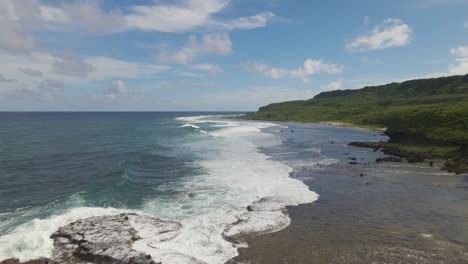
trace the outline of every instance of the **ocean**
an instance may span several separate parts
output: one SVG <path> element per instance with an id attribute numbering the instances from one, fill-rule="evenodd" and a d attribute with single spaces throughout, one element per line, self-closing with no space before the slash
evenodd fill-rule
<path id="1" fill-rule="evenodd" d="M 182 225 L 182 232 L 172 240 L 159 242 L 157 247 L 151 247 L 143 242 L 133 245 L 136 249 L 146 252 L 162 263 L 189 263 L 195 260 L 205 263 L 223 263 L 237 255 L 237 247 L 246 246 L 226 240 L 225 235 L 234 236 L 240 234 L 273 232 L 286 227 L 290 220 L 285 210 L 259 211 L 248 211 L 246 207 L 264 198 L 268 198 L 281 207 L 314 202 L 319 196 L 301 181 L 290 177 L 293 167 L 271 158 L 260 149 L 282 144 L 282 137 L 267 130 L 278 131 L 287 127 L 272 123 L 229 120 L 221 116 L 229 113 L 111 112 L 82 112 L 16 113 L 2 112 L 0 118 L 0 259 L 15 257 L 23 261 L 40 257 L 50 257 L 54 245 L 49 236 L 60 227 L 82 218 L 126 212 L 133 212 L 161 219 L 179 221 Z M 326 158 L 318 155 L 316 160 L 328 162 Z M 238 226 L 239 219 L 244 221 Z"/>

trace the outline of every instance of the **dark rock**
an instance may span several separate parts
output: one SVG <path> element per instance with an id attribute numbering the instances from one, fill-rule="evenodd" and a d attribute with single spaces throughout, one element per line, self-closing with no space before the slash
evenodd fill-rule
<path id="1" fill-rule="evenodd" d="M 296 132 L 293 130 L 289 131 L 292 132 Z"/>
<path id="2" fill-rule="evenodd" d="M 413 156 L 411 157 L 407 157 L 407 161 L 410 163 L 414 163 L 423 162 L 425 161 L 425 158 L 421 156 Z"/>
<path id="3" fill-rule="evenodd" d="M 429 161 L 429 165 L 432 167 L 434 163 L 433 161 Z"/>
<path id="4" fill-rule="evenodd" d="M 331 144 L 334 144 L 336 142 L 334 141 L 330 141 Z"/>
<path id="5" fill-rule="evenodd" d="M 23 262 L 20 262 L 19 259 L 15 258 L 9 258 L 11 259 L 6 259 L 2 261 L 0 261 L 0 264 L 46 264 L 50 263 L 50 260 L 46 258 L 41 258 L 27 261 Z"/>
<path id="6" fill-rule="evenodd" d="M 390 157 L 377 158 L 376 161 L 376 163 L 387 162 L 402 162 L 402 159 L 397 157 L 390 156 Z"/>
<path id="7" fill-rule="evenodd" d="M 354 165 L 360 164 L 358 162 L 352 161 L 354 162 L 349 162 L 349 164 Z"/>
<path id="8" fill-rule="evenodd" d="M 354 157 L 349 157 L 348 160 L 354 160 L 355 162 L 356 158 Z"/>
<path id="9" fill-rule="evenodd" d="M 148 216 L 142 216 L 135 214 L 128 213 L 116 215 L 92 217 L 80 220 L 65 226 L 59 228 L 51 237 L 54 241 L 54 246 L 50 263 L 93 263 L 148 264 L 157 264 L 148 254 L 132 249 L 132 244 L 136 241 L 141 239 L 141 238 L 131 223 L 153 227 L 151 234 L 141 234 L 145 236 L 150 235 L 159 241 L 174 239 L 178 234 L 181 227 L 179 223 L 155 219 Z"/>
<path id="10" fill-rule="evenodd" d="M 361 172 L 360 177 L 363 177 L 365 175 L 362 173 Z"/>

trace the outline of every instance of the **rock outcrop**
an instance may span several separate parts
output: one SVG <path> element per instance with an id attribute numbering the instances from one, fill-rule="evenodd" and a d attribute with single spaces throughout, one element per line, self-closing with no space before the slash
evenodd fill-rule
<path id="1" fill-rule="evenodd" d="M 51 237 L 54 241 L 54 248 L 49 263 L 103 263 L 140 264 L 156 264 L 157 262 L 149 255 L 143 252 L 138 251 L 132 248 L 133 243 L 141 239 L 135 224 L 143 228 L 147 225 L 151 225 L 154 231 L 156 227 L 160 227 L 158 232 L 151 234 L 156 236 L 160 235 L 162 240 L 172 237 L 177 236 L 177 231 L 182 227 L 179 223 L 155 219 L 148 216 L 144 216 L 128 213 L 116 215 L 92 217 L 76 221 L 68 225 L 59 228 Z"/>

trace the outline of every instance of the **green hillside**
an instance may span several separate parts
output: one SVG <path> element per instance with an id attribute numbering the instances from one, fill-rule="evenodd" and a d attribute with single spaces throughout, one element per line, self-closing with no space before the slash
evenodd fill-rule
<path id="1" fill-rule="evenodd" d="M 247 114 L 241 118 L 280 121 L 315 122 L 327 121 L 347 123 L 358 126 L 367 127 L 387 127 L 386 133 L 390 138 L 389 144 L 393 147 L 397 146 L 402 150 L 417 154 L 418 153 L 428 156 L 445 158 L 450 160 L 447 164 L 447 169 L 458 172 L 468 172 L 468 75 L 456 76 L 408 81 L 377 86 L 371 86 L 355 90 L 339 90 L 321 93 L 309 100 L 278 103 L 271 104 L 260 108 L 258 112 Z M 452 166 L 455 160 L 457 165 Z"/>

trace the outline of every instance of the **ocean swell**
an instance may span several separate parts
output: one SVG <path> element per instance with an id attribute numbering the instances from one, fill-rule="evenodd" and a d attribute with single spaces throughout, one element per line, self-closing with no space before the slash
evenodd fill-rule
<path id="1" fill-rule="evenodd" d="M 193 162 L 203 169 L 203 173 L 189 178 L 177 187 L 178 195 L 170 199 L 165 198 L 148 200 L 139 208 L 129 210 L 125 209 L 77 207 L 66 212 L 44 219 L 37 219 L 17 227 L 8 234 L 0 238 L 0 259 L 15 257 L 25 260 L 41 257 L 50 257 L 53 245 L 49 236 L 60 227 L 77 220 L 93 216 L 110 215 L 130 212 L 180 223 L 181 227 L 176 236 L 166 240 L 154 239 L 145 235 L 153 233 L 151 225 L 132 223 L 142 239 L 133 244 L 134 249 L 151 255 L 155 261 L 165 263 L 224 263 L 237 255 L 237 247 L 242 246 L 234 242 L 236 238 L 244 234 L 259 234 L 277 231 L 289 225 L 290 221 L 285 207 L 316 201 L 318 195 L 312 191 L 301 181 L 290 177 L 291 167 L 271 159 L 259 151 L 259 147 L 268 147 L 281 144 L 281 140 L 272 134 L 264 133 L 261 129 L 278 125 L 269 123 L 255 122 L 231 121 L 214 116 L 191 117 L 177 118 L 176 121 L 181 127 L 204 131 L 196 137 L 181 143 L 183 149 L 197 154 L 197 159 Z"/>

